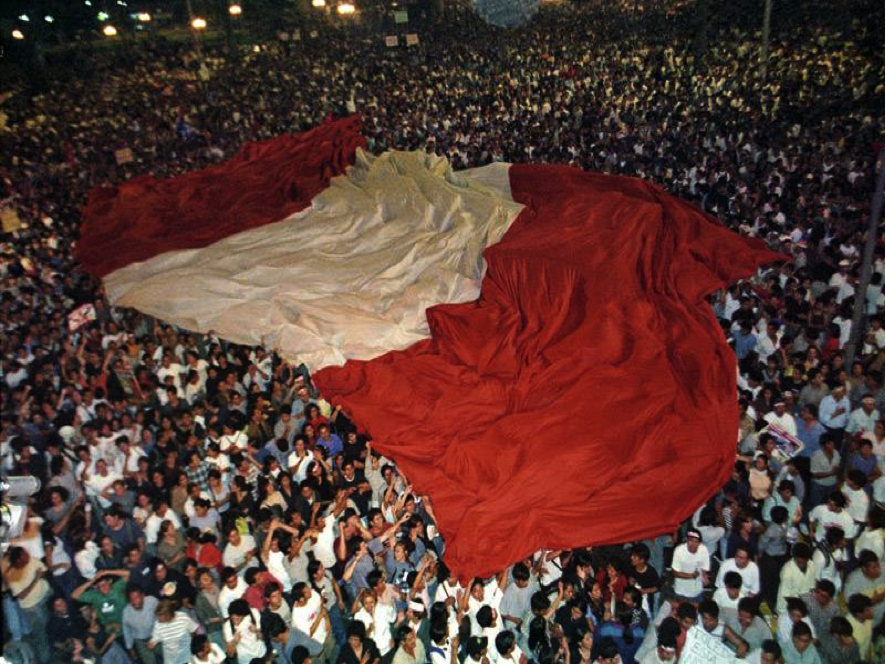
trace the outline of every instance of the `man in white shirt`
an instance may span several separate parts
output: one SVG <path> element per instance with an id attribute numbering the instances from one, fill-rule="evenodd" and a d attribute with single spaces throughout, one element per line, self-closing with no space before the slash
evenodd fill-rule
<path id="1" fill-rule="evenodd" d="M 248 588 L 244 580 L 240 578 L 232 568 L 225 568 L 222 572 L 221 576 L 222 586 L 219 594 L 218 603 L 221 614 L 227 619 L 229 615 L 228 611 L 231 603 L 242 598 Z"/>
<path id="2" fill-rule="evenodd" d="M 708 550 L 701 542 L 701 535 L 696 529 L 690 529 L 687 533 L 687 538 L 686 542 L 676 547 L 673 555 L 672 570 L 675 578 L 674 583 L 674 592 L 679 598 L 695 602 L 700 600 L 710 567 L 710 558 Z"/>
<path id="3" fill-rule="evenodd" d="M 751 560 L 749 553 L 744 546 L 737 546 L 734 558 L 725 560 L 720 567 L 717 577 L 715 585 L 717 589 L 724 587 L 724 578 L 726 574 L 733 571 L 739 573 L 742 578 L 742 596 L 756 596 L 760 590 L 760 586 L 759 569 L 756 563 Z"/>
<path id="4" fill-rule="evenodd" d="M 796 422 L 793 416 L 787 412 L 786 402 L 782 401 L 775 402 L 775 411 L 767 413 L 764 417 L 767 423 L 776 425 L 787 432 L 792 436 L 796 436 L 797 432 Z"/>
<path id="5" fill-rule="evenodd" d="M 809 515 L 810 530 L 814 535 L 815 540 L 820 542 L 824 540 L 826 530 L 830 527 L 838 527 L 842 529 L 844 534 L 850 535 L 855 533 L 856 525 L 850 514 L 845 510 L 846 499 L 842 492 L 838 490 L 831 493 L 826 504 L 820 505 L 813 509 Z"/>
<path id="6" fill-rule="evenodd" d="M 224 566 L 233 568 L 242 579 L 247 568 L 260 565 L 256 556 L 258 552 L 256 543 L 252 535 L 248 534 L 241 534 L 236 527 L 231 527 L 227 534 L 228 541 L 222 556 L 222 562 Z"/>
<path id="7" fill-rule="evenodd" d="M 303 639 L 302 644 L 307 647 L 312 657 L 317 657 L 324 652 L 324 646 L 330 633 L 330 621 L 320 595 L 313 593 L 310 587 L 302 581 L 293 586 L 294 603 L 292 609 L 292 626 Z"/>
<path id="8" fill-rule="evenodd" d="M 163 521 L 170 520 L 179 531 L 182 527 L 181 521 L 175 512 L 170 508 L 166 499 L 161 497 L 155 501 L 154 510 L 153 514 L 146 520 L 145 529 L 146 542 L 149 544 L 156 544 L 158 537 L 160 527 Z"/>
<path id="9" fill-rule="evenodd" d="M 103 509 L 111 508 L 111 501 L 102 496 L 102 492 L 110 486 L 115 481 L 123 478 L 119 474 L 110 472 L 107 462 L 102 458 L 95 460 L 95 468 L 94 473 L 90 473 L 87 467 L 81 475 L 81 479 L 84 483 L 88 496 L 96 500 Z"/>

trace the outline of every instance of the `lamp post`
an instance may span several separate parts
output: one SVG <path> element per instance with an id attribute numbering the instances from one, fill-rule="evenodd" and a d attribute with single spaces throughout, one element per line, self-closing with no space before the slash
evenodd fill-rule
<path id="1" fill-rule="evenodd" d="M 765 82 L 767 75 L 768 55 L 770 32 L 771 20 L 772 0 L 765 0 L 760 52 L 760 72 L 761 84 Z"/>

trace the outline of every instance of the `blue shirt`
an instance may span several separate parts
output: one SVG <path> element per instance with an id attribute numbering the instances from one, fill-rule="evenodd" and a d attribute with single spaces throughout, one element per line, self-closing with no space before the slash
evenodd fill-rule
<path id="1" fill-rule="evenodd" d="M 742 360 L 746 358 L 749 353 L 755 349 L 757 342 L 756 336 L 752 333 L 744 335 L 740 330 L 733 335 L 733 339 L 735 344 L 735 352 L 738 360 Z"/>
<path id="2" fill-rule="evenodd" d="M 796 420 L 797 438 L 804 444 L 804 448 L 800 454 L 803 457 L 811 457 L 816 451 L 820 449 L 820 438 L 826 431 L 820 422 L 815 420 L 810 427 L 804 419 L 801 418 Z"/>
<path id="3" fill-rule="evenodd" d="M 335 456 L 343 451 L 343 444 L 340 438 L 336 434 L 330 433 L 329 438 L 317 438 L 316 444 L 322 446 L 326 449 L 328 455 Z"/>
<path id="4" fill-rule="evenodd" d="M 837 401 L 831 394 L 822 399 L 819 408 L 819 419 L 824 426 L 831 429 L 841 429 L 845 428 L 851 411 L 851 406 L 848 397 L 844 396 L 841 400 Z M 834 416 L 834 412 L 841 407 L 845 410 L 839 415 Z"/>

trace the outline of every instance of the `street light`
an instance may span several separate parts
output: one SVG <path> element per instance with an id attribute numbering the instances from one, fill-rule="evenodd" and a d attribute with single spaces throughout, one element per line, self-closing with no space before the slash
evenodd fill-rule
<path id="1" fill-rule="evenodd" d="M 52 23 L 54 22 L 54 18 L 50 15 L 46 15 L 44 18 L 44 20 L 48 23 Z"/>
<path id="2" fill-rule="evenodd" d="M 206 20 L 198 17 L 199 18 L 194 18 L 191 24 L 195 30 L 202 30 L 206 28 L 207 24 Z"/>
<path id="3" fill-rule="evenodd" d="M 229 7 L 229 14 L 232 16 L 240 16 L 242 13 L 242 7 L 238 4 L 231 4 Z"/>
<path id="4" fill-rule="evenodd" d="M 12 37 L 17 40 L 22 40 L 24 39 L 24 35 L 20 30 L 16 29 L 15 28 L 12 32 Z"/>
<path id="5" fill-rule="evenodd" d="M 27 14 L 23 14 L 19 16 L 18 19 L 24 22 L 29 22 L 30 20 L 29 16 Z"/>
<path id="6" fill-rule="evenodd" d="M 149 13 L 145 12 L 142 12 L 137 14 L 137 19 L 141 22 L 150 22 L 152 17 Z"/>
<path id="7" fill-rule="evenodd" d="M 337 12 L 341 15 L 349 15 L 355 13 L 355 8 L 353 4 L 347 3 L 342 3 L 344 4 L 339 4 L 337 8 Z"/>
<path id="8" fill-rule="evenodd" d="M 117 35 L 117 29 L 112 25 L 106 25 L 103 29 L 103 34 L 108 37 L 113 37 Z"/>
<path id="9" fill-rule="evenodd" d="M 322 8 L 326 6 L 326 4 L 325 0 L 312 0 L 312 6 L 316 8 Z"/>

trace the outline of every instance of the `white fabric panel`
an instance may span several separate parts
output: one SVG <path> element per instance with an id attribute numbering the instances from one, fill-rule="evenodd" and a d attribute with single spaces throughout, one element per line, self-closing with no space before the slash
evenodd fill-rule
<path id="1" fill-rule="evenodd" d="M 106 293 L 113 304 L 137 309 L 189 330 L 215 333 L 238 343 L 269 345 L 291 360 L 304 362 L 313 368 L 343 363 L 347 359 L 370 359 L 391 350 L 402 349 L 429 335 L 424 310 L 436 304 L 476 300 L 485 268 L 482 252 L 501 238 L 523 207 L 511 200 L 506 163 L 455 173 L 446 159 L 419 152 L 388 152 L 376 158 L 360 151 L 356 164 L 316 197 L 309 208 L 285 220 L 231 236 L 206 248 L 170 252 L 115 271 L 105 278 Z"/>

